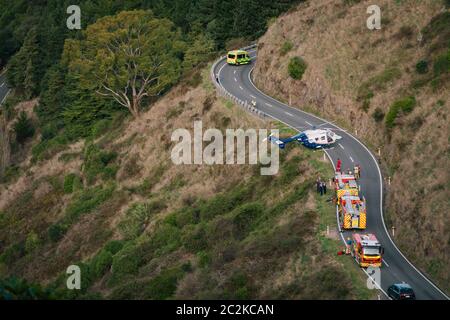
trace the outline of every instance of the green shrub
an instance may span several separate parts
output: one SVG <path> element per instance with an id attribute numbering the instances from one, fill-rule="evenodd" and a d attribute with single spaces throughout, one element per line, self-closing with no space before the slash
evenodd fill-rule
<path id="1" fill-rule="evenodd" d="M 279 176 L 278 184 L 282 186 L 288 184 L 298 177 L 299 173 L 299 164 L 301 160 L 300 156 L 296 156 L 291 159 L 283 164 L 280 177 Z"/>
<path id="2" fill-rule="evenodd" d="M 43 140 L 33 147 L 32 150 L 33 161 L 39 161 L 49 159 L 57 153 L 65 149 L 70 141 L 65 135 L 60 134 L 49 140 Z"/>
<path id="3" fill-rule="evenodd" d="M 190 252 L 195 253 L 205 250 L 208 246 L 207 237 L 205 227 L 202 223 L 201 225 L 189 225 L 184 228 L 183 227 L 182 243 L 186 250 Z"/>
<path id="4" fill-rule="evenodd" d="M 424 74 L 428 72 L 428 62 L 425 60 L 420 60 L 416 65 L 416 72 L 420 74 Z"/>
<path id="5" fill-rule="evenodd" d="M 128 209 L 124 218 L 118 225 L 119 230 L 125 239 L 133 239 L 139 236 L 145 229 L 149 222 L 149 219 L 153 213 L 151 206 L 147 203 L 135 203 Z"/>
<path id="6" fill-rule="evenodd" d="M 15 165 L 9 165 L 5 170 L 3 176 L 0 176 L 0 183 L 8 183 L 12 181 L 14 179 L 19 177 L 20 175 L 20 167 Z"/>
<path id="7" fill-rule="evenodd" d="M 75 176 L 72 183 L 72 192 L 75 192 L 83 190 L 84 187 L 83 182 L 81 179 L 78 175 L 75 175 Z"/>
<path id="8" fill-rule="evenodd" d="M 410 26 L 402 26 L 396 35 L 397 39 L 401 39 L 405 38 L 409 39 L 413 36 L 414 32 L 413 28 Z"/>
<path id="9" fill-rule="evenodd" d="M 16 138 L 16 140 L 19 144 L 23 144 L 26 140 L 34 135 L 35 131 L 34 127 L 30 119 L 29 119 L 24 111 L 22 111 L 19 115 L 18 119 L 17 120 L 14 124 L 14 130 Z"/>
<path id="10" fill-rule="evenodd" d="M 394 67 L 385 68 L 381 73 L 376 75 L 360 85 L 357 92 L 357 101 L 361 101 L 373 99 L 374 95 L 374 91 L 379 90 L 384 90 L 387 84 L 392 82 L 396 79 L 401 78 L 401 72 L 398 68 Z"/>
<path id="11" fill-rule="evenodd" d="M 377 107 L 372 114 L 373 119 L 377 122 L 381 122 L 384 118 L 385 115 L 381 108 Z"/>
<path id="12" fill-rule="evenodd" d="M 64 235 L 67 230 L 63 225 L 56 223 L 58 224 L 51 225 L 48 230 L 48 234 L 49 238 L 52 242 L 58 242 Z"/>
<path id="13" fill-rule="evenodd" d="M 207 201 L 201 202 L 198 204 L 200 212 L 200 216 L 202 220 L 210 220 L 216 216 L 232 211 L 235 208 L 246 201 L 251 199 L 253 193 L 253 189 L 248 186 L 237 186 L 230 191 L 213 197 Z"/>
<path id="14" fill-rule="evenodd" d="M 151 238 L 151 245 L 155 250 L 155 255 L 160 256 L 168 253 L 173 251 L 177 249 L 182 245 L 181 238 L 181 233 L 179 229 L 171 225 L 164 223 L 160 223 L 156 228 Z"/>
<path id="15" fill-rule="evenodd" d="M 74 222 L 80 215 L 85 214 L 90 212 L 96 208 L 101 204 L 107 200 L 110 199 L 115 189 L 115 186 L 112 185 L 104 187 L 100 186 L 84 190 L 75 200 L 67 206 L 66 213 L 64 218 L 64 222 L 70 224 Z"/>
<path id="16" fill-rule="evenodd" d="M 311 286 L 307 288 L 307 294 L 309 298 L 314 299 L 349 299 L 351 295 L 351 280 L 348 274 L 334 266 L 325 266 L 312 274 L 308 279 L 308 283 L 316 283 L 321 285 L 319 286 Z M 342 283 L 342 285 L 336 286 L 337 282 Z"/>
<path id="17" fill-rule="evenodd" d="M 64 181 L 63 185 L 64 193 L 69 194 L 73 192 L 73 186 L 75 178 L 77 177 L 76 174 L 72 173 L 70 173 L 64 177 Z"/>
<path id="18" fill-rule="evenodd" d="M 112 163 L 117 157 L 117 153 L 113 152 L 102 151 L 99 147 L 93 144 L 91 144 L 86 148 L 84 158 L 85 156 L 84 168 L 83 168 L 88 184 L 92 184 L 96 179 L 99 174 L 102 174 L 103 178 L 108 179 L 113 179 L 117 172 L 118 166 Z"/>
<path id="19" fill-rule="evenodd" d="M 0 263 L 3 263 L 7 265 L 10 265 L 25 255 L 26 251 L 24 242 L 20 242 L 15 244 L 14 244 L 6 248 L 0 256 Z"/>
<path id="20" fill-rule="evenodd" d="M 93 138 L 97 138 L 106 133 L 111 127 L 111 120 L 109 119 L 102 119 L 93 124 L 91 131 L 91 135 Z"/>
<path id="21" fill-rule="evenodd" d="M 54 123 L 49 123 L 44 126 L 43 127 L 41 131 L 41 136 L 42 140 L 49 140 L 55 137 L 58 133 L 58 128 L 56 124 Z"/>
<path id="22" fill-rule="evenodd" d="M 0 300 L 50 300 L 55 299 L 53 292 L 50 292 L 50 290 L 42 288 L 39 284 L 35 284 L 29 283 L 25 280 L 14 276 L 4 279 L 0 279 Z"/>
<path id="23" fill-rule="evenodd" d="M 241 239 L 245 237 L 248 232 L 255 226 L 259 217 L 261 217 L 264 211 L 264 208 L 262 204 L 258 202 L 248 203 L 243 205 L 236 209 L 234 214 L 233 223 L 235 227 L 235 236 L 237 239 Z"/>
<path id="24" fill-rule="evenodd" d="M 59 241 L 72 224 L 76 222 L 79 217 L 92 211 L 107 200 L 110 199 L 115 189 L 115 185 L 110 185 L 105 187 L 100 186 L 88 189 L 85 190 L 74 198 L 73 202 L 68 205 L 64 217 L 59 222 L 51 226 L 48 231 L 48 234 L 51 241 L 55 242 Z"/>
<path id="25" fill-rule="evenodd" d="M 397 117 L 400 112 L 405 113 L 410 113 L 414 108 L 416 104 L 415 96 L 414 98 L 413 96 L 395 101 L 391 106 L 385 118 L 385 123 L 388 128 L 393 128 L 395 125 L 395 121 Z"/>
<path id="26" fill-rule="evenodd" d="M 280 53 L 283 57 L 285 55 L 290 51 L 291 51 L 293 47 L 293 43 L 290 41 L 285 41 L 282 46 L 280 52 Z"/>
<path id="27" fill-rule="evenodd" d="M 126 246 L 113 257 L 112 265 L 113 279 L 118 280 L 127 275 L 134 275 L 138 273 L 139 268 L 143 261 L 142 253 L 137 246 L 130 244 Z"/>
<path id="28" fill-rule="evenodd" d="M 162 271 L 160 274 L 151 280 L 146 291 L 149 298 L 157 300 L 161 300 L 169 298 L 175 293 L 177 286 L 178 281 L 183 277 L 184 273 L 180 268 L 175 268 Z"/>
<path id="29" fill-rule="evenodd" d="M 209 266 L 211 263 L 211 256 L 208 252 L 204 251 L 201 251 L 197 253 L 198 263 L 200 268 L 204 268 Z"/>
<path id="30" fill-rule="evenodd" d="M 300 80 L 302 77 L 307 67 L 306 63 L 302 58 L 297 56 L 290 59 L 288 66 L 288 72 L 291 78 L 295 79 L 296 80 Z"/>
<path id="31" fill-rule="evenodd" d="M 433 65 L 433 69 L 435 76 L 438 76 L 442 74 L 449 73 L 450 71 L 450 48 L 446 53 L 437 57 Z"/>
<path id="32" fill-rule="evenodd" d="M 122 249 L 124 245 L 124 241 L 118 240 L 111 240 L 105 245 L 104 250 L 111 253 L 113 255 L 114 255 Z"/>
<path id="33" fill-rule="evenodd" d="M 40 241 L 38 235 L 34 232 L 30 232 L 27 237 L 25 243 L 25 249 L 26 253 L 30 253 L 36 249 L 40 245 Z"/>
<path id="34" fill-rule="evenodd" d="M 423 30 L 423 35 L 426 42 L 431 43 L 430 52 L 438 52 L 442 49 L 448 49 L 450 44 L 450 27 L 449 29 L 450 21 L 450 12 L 447 10 L 434 16 L 426 26 Z"/>
<path id="35" fill-rule="evenodd" d="M 94 275 L 96 279 L 104 275 L 111 267 L 113 259 L 113 255 L 109 251 L 105 250 L 101 250 L 100 253 L 95 256 L 91 263 L 93 275 Z"/>
<path id="36" fill-rule="evenodd" d="M 224 299 L 232 299 L 243 300 L 251 298 L 250 281 L 249 277 L 241 270 L 236 270 L 231 276 L 231 277 L 226 280 L 225 285 L 225 290 L 224 295 L 225 293 Z"/>

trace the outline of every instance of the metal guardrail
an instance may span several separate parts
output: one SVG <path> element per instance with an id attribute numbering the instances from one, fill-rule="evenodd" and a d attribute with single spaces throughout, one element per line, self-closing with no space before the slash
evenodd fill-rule
<path id="1" fill-rule="evenodd" d="M 217 65 L 223 60 L 226 59 L 226 55 L 216 60 L 212 66 L 210 72 L 211 79 L 216 89 L 217 94 L 235 103 L 240 106 L 246 111 L 253 114 L 258 116 L 264 119 L 271 118 L 270 116 L 259 109 L 254 105 L 245 100 L 241 100 L 229 92 L 220 84 L 216 70 Z M 247 50 L 257 47 L 257 44 L 253 44 L 251 45 L 240 49 Z"/>

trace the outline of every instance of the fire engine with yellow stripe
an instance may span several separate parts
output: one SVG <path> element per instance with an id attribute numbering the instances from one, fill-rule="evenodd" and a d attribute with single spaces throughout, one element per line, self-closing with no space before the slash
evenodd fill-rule
<path id="1" fill-rule="evenodd" d="M 336 196 L 340 223 L 342 228 L 346 230 L 355 229 L 365 229 L 367 220 L 366 213 L 366 205 L 365 198 L 361 199 L 359 195 L 359 187 L 355 176 L 351 174 L 343 174 L 337 171 L 334 180 L 335 184 Z"/>
<path id="2" fill-rule="evenodd" d="M 352 236 L 352 241 L 351 254 L 355 259 L 359 266 L 365 268 L 370 266 L 373 267 L 381 267 L 382 263 L 382 256 L 384 252 L 384 249 L 379 242 L 374 234 L 362 234 L 354 233 Z"/>

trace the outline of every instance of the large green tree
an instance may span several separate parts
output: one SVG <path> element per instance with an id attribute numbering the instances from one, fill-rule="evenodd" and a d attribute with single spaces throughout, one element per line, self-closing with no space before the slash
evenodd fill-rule
<path id="1" fill-rule="evenodd" d="M 68 63 L 69 76 L 79 79 L 79 86 L 80 92 L 86 90 L 104 97 L 112 99 L 118 104 L 128 109 L 134 116 L 138 116 L 144 98 L 156 97 L 162 93 L 178 80 L 181 72 L 181 64 L 185 45 L 181 38 L 181 34 L 169 20 L 155 18 L 151 11 L 124 11 L 115 16 L 110 16 L 102 18 L 86 29 L 81 40 L 67 40 L 62 58 Z"/>
<path id="2" fill-rule="evenodd" d="M 38 73 L 39 50 L 36 31 L 32 30 L 25 38 L 24 43 L 19 51 L 10 61 L 8 65 L 8 71 L 7 75 L 9 84 L 24 91 L 27 98 L 32 97 L 37 91 L 38 84 L 36 80 Z"/>

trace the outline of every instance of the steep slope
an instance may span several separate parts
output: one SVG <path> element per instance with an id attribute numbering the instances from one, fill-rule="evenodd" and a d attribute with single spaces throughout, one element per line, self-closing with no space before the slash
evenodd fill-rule
<path id="1" fill-rule="evenodd" d="M 69 146 L 48 160 L 24 161 L 20 166 L 19 175 L 6 184 L 0 185 L 0 277 L 4 279 L 13 276 L 23 278 L 32 283 L 40 283 L 50 290 L 50 296 L 61 298 L 89 298 L 96 297 L 129 299 L 204 298 L 306 298 L 341 299 L 372 298 L 374 293 L 366 289 L 363 275 L 351 260 L 336 256 L 340 243 L 335 234 L 326 234 L 326 226 L 335 224 L 334 208 L 327 198 L 316 195 L 314 182 L 318 175 L 327 176 L 331 174 L 329 164 L 322 159 L 322 154 L 299 148 L 291 148 L 282 154 L 280 173 L 275 176 L 259 176 L 259 166 L 239 165 L 214 166 L 174 165 L 170 159 L 172 144 L 170 137 L 174 129 L 183 128 L 192 129 L 194 119 L 202 119 L 204 128 L 257 128 L 277 125 L 260 121 L 229 102 L 216 97 L 209 80 L 209 67 L 202 71 L 203 79 L 194 86 L 181 83 L 136 120 L 120 117 L 107 124 L 99 137 L 84 140 Z M 82 267 L 82 291 L 65 290 L 66 269 L 71 263 Z M 340 280 L 341 286 L 334 286 Z"/>
<path id="2" fill-rule="evenodd" d="M 258 86 L 268 93 L 303 109 L 331 118 L 364 140 L 376 152 L 379 148 L 386 178 L 387 203 L 386 218 L 389 228 L 395 227 L 395 241 L 410 259 L 443 288 L 449 290 L 449 271 L 447 266 L 450 261 L 449 246 L 450 242 L 449 161 L 448 85 L 450 60 L 448 39 L 450 27 L 449 13 L 442 1 L 380 1 L 382 20 L 382 30 L 369 31 L 366 26 L 368 1 L 315 1 L 300 5 L 297 9 L 279 18 L 259 41 L 258 60 L 254 72 L 254 78 Z M 289 64 L 296 57 L 300 57 L 308 64 L 301 80 L 294 80 L 289 75 Z"/>

